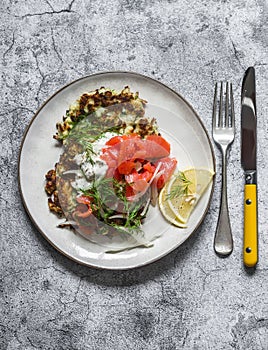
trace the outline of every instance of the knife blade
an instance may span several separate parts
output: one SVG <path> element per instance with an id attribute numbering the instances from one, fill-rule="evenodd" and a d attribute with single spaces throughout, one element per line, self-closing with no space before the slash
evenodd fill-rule
<path id="1" fill-rule="evenodd" d="M 258 240 L 257 207 L 257 168 L 256 164 L 257 132 L 256 98 L 255 75 L 255 70 L 253 67 L 249 67 L 244 75 L 242 86 L 241 99 L 241 162 L 245 175 L 244 198 L 244 229 L 243 252 L 243 257 L 244 265 L 248 267 L 254 267 L 258 261 Z"/>

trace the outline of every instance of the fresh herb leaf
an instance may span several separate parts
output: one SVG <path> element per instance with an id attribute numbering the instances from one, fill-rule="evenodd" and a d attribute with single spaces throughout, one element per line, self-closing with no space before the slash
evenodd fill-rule
<path id="1" fill-rule="evenodd" d="M 134 204 L 128 201 L 125 194 L 125 184 L 112 178 L 105 178 L 95 181 L 95 182 L 90 190 L 83 191 L 83 194 L 89 196 L 93 199 L 92 206 L 94 209 L 94 214 L 99 220 L 112 227 L 122 232 L 127 233 L 128 229 L 130 234 L 132 230 L 139 230 L 141 226 L 141 221 L 143 217 L 141 215 L 142 207 L 142 203 Z M 123 206 L 121 209 L 121 213 L 117 213 L 116 209 L 112 209 L 112 205 L 119 201 Z M 118 220 L 114 219 L 110 219 L 115 215 L 119 215 L 117 214 L 122 215 L 121 221 L 122 223 L 118 224 Z M 108 204 L 112 204 L 111 206 Z"/>
<path id="2" fill-rule="evenodd" d="M 182 197 L 180 196 L 188 195 L 189 187 L 192 183 L 189 179 L 188 180 L 183 172 L 179 172 L 177 176 L 176 174 L 177 179 L 173 181 L 175 182 L 178 179 L 179 184 L 175 186 L 171 189 L 170 193 L 167 194 L 166 199 L 167 200 L 173 200 L 171 199 Z"/>

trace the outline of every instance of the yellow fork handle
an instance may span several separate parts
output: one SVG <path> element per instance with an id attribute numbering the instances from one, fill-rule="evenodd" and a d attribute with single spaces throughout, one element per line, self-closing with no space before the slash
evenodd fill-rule
<path id="1" fill-rule="evenodd" d="M 244 265 L 248 267 L 253 267 L 257 264 L 258 260 L 258 240 L 257 217 L 257 188 L 256 184 L 246 184 L 244 194 L 244 242 L 243 253 Z"/>

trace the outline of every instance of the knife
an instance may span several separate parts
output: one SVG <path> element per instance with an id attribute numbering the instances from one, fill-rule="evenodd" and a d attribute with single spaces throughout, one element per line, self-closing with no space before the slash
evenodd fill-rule
<path id="1" fill-rule="evenodd" d="M 253 67 L 249 67 L 245 73 L 242 85 L 241 102 L 241 162 L 245 175 L 244 200 L 244 232 L 243 257 L 244 265 L 248 267 L 254 267 L 258 261 L 258 235 L 257 212 L 257 180 L 256 157 L 257 135 L 256 129 L 257 125 L 256 112 L 256 101 L 255 78 L 255 71 Z"/>

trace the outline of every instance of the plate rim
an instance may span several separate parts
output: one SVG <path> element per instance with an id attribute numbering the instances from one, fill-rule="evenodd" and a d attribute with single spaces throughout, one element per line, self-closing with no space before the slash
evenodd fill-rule
<path id="1" fill-rule="evenodd" d="M 21 165 L 22 150 L 28 133 L 34 121 L 37 117 L 42 109 L 59 93 L 70 86 L 88 78 L 105 75 L 122 74 L 126 74 L 144 78 L 158 84 L 167 89 L 181 99 L 193 113 L 198 121 L 206 136 L 211 152 L 214 171 L 216 174 L 216 161 L 214 149 L 207 129 L 196 111 L 188 101 L 179 93 L 164 83 L 158 80 L 143 74 L 132 71 L 120 70 L 113 71 L 103 71 L 85 75 L 64 85 L 47 98 L 37 109 L 24 131 L 19 150 L 17 174 L 19 191 L 23 206 L 31 221 L 42 236 L 54 249 L 64 255 L 64 256 L 80 265 L 101 270 L 108 270 L 112 271 L 121 270 L 130 270 L 152 264 L 157 261 L 168 255 L 173 251 L 177 249 L 187 241 L 198 229 L 204 220 L 209 209 L 214 192 L 215 186 L 215 174 L 212 183 L 212 188 L 206 208 L 203 214 L 200 218 L 195 227 L 186 239 L 178 245 L 159 255 L 147 262 L 142 262 L 132 266 L 125 267 L 115 266 L 111 267 L 107 266 L 100 266 L 85 262 L 76 258 L 62 250 L 61 248 L 57 246 L 49 239 L 45 233 L 39 226 L 32 216 L 24 198 L 24 197 L 21 185 L 21 175 L 20 171 Z"/>

